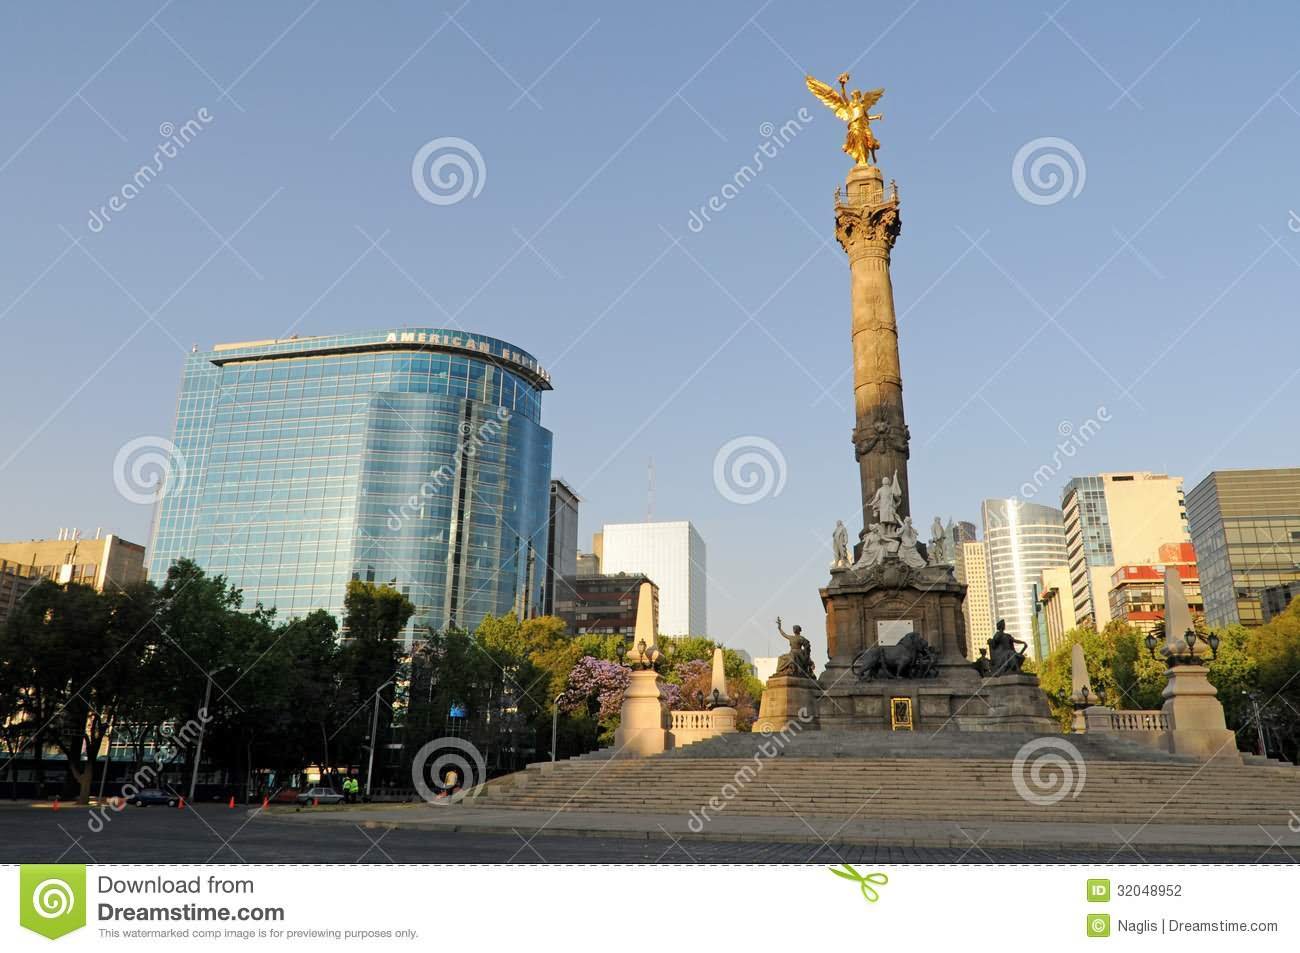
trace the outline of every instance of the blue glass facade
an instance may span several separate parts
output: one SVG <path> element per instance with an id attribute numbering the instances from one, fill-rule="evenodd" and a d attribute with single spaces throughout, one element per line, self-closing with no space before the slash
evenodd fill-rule
<path id="1" fill-rule="evenodd" d="M 150 577 L 160 580 L 174 561 L 185 556 L 244 589 L 246 606 L 259 601 L 289 619 L 322 607 L 340 616 L 346 587 L 350 579 L 393 583 L 418 607 L 407 637 L 455 624 L 472 629 L 486 613 L 541 611 L 545 571 L 552 435 L 540 425 L 540 392 L 550 389 L 549 378 L 533 357 L 502 341 L 450 329 L 406 329 L 220 346 L 189 355 L 184 369 L 177 411 L 175 479 L 158 505 L 150 554 Z"/>

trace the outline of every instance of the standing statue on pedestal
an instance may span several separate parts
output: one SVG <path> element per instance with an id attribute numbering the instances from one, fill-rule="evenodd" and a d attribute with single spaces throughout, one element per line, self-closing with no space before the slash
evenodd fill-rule
<path id="1" fill-rule="evenodd" d="M 872 498 L 870 505 L 883 529 L 888 534 L 891 527 L 897 526 L 900 522 L 898 515 L 898 506 L 902 498 L 902 489 L 896 470 L 892 482 L 889 476 L 882 477 L 881 485 Z"/>
<path id="2" fill-rule="evenodd" d="M 783 631 L 781 618 L 777 616 L 776 623 L 779 633 L 788 643 L 791 651 L 780 656 L 775 673 L 776 676 L 788 676 L 812 679 L 814 675 L 814 665 L 811 655 L 811 643 L 801 635 L 801 627 L 797 625 L 793 626 L 793 635 Z"/>
<path id="3" fill-rule="evenodd" d="M 988 648 L 990 659 L 990 675 L 995 676 L 1021 673 L 1029 643 L 1014 637 L 1005 631 L 1005 620 L 999 619 L 996 625 L 996 632 L 989 641 Z"/>
<path id="4" fill-rule="evenodd" d="M 936 516 L 932 524 L 929 546 L 929 565 L 942 565 L 950 562 L 947 552 L 947 542 L 943 525 L 940 517 Z"/>
<path id="5" fill-rule="evenodd" d="M 862 548 L 859 558 L 852 568 L 857 569 L 869 568 L 877 565 L 882 562 L 887 552 L 885 540 L 880 523 L 873 523 L 868 529 L 863 539 Z"/>
<path id="6" fill-rule="evenodd" d="M 833 555 L 832 570 L 848 568 L 850 564 L 848 552 L 848 542 L 847 529 L 841 520 L 837 520 L 832 537 Z"/>

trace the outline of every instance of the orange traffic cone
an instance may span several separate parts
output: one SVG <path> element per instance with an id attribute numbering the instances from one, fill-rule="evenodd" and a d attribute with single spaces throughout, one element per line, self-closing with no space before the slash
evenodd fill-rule
<path id="1" fill-rule="evenodd" d="M 178 809 L 185 809 L 185 801 L 184 796 L 181 796 L 178 801 Z"/>
<path id="2" fill-rule="evenodd" d="M 56 795 L 53 802 L 52 806 L 52 810 L 56 811 L 60 809 L 60 798 Z"/>
<path id="3" fill-rule="evenodd" d="M 228 807 L 233 809 L 236 805 L 235 804 L 235 797 L 232 795 L 229 800 Z"/>
<path id="4" fill-rule="evenodd" d="M 266 795 L 264 795 L 262 800 L 261 807 L 264 810 L 269 807 L 269 797 Z"/>
<path id="5" fill-rule="evenodd" d="M 313 798 L 312 802 L 312 806 L 314 807 L 319 806 L 319 799 L 317 798 Z"/>

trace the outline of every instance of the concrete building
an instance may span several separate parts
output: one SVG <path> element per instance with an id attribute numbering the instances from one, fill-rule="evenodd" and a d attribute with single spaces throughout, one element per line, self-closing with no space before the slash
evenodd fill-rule
<path id="1" fill-rule="evenodd" d="M 1159 553 L 1159 562 L 1154 564 L 1127 564 L 1116 567 L 1110 583 L 1110 616 L 1145 632 L 1153 632 L 1165 617 L 1164 584 L 1166 569 L 1171 566 L 1177 569 L 1189 607 L 1195 615 L 1203 614 L 1204 608 L 1194 548 L 1191 543 L 1163 545 Z"/>
<path id="2" fill-rule="evenodd" d="M 592 546 L 600 555 L 602 571 L 606 574 L 641 573 L 656 581 L 660 592 L 659 632 L 665 636 L 708 635 L 706 600 L 706 554 L 704 540 L 688 521 L 616 524 L 606 524 Z"/>
<path id="3" fill-rule="evenodd" d="M 1036 627 L 1037 592 L 1043 570 L 1067 563 L 1063 515 L 1060 510 L 1014 498 L 985 500 L 982 505 L 983 526 L 988 558 L 994 618 L 1005 619 L 1008 632 L 1029 643 L 1031 656 L 1038 657 L 1041 653 Z"/>
<path id="4" fill-rule="evenodd" d="M 1076 626 L 1068 565 L 1045 568 L 1042 572 L 1039 588 L 1039 600 L 1047 631 L 1048 652 L 1052 652 L 1065 643 L 1065 635 Z"/>
<path id="5" fill-rule="evenodd" d="M 1286 611 L 1291 602 L 1300 597 L 1300 581 L 1296 581 L 1267 587 L 1261 590 L 1261 605 L 1263 621 L 1268 622 L 1278 615 Z"/>
<path id="6" fill-rule="evenodd" d="M 988 641 L 993 634 L 996 621 L 993 616 L 991 585 L 989 574 L 987 549 L 983 542 L 975 541 L 961 542 L 957 550 L 957 562 L 955 571 L 958 581 L 967 586 L 966 598 L 963 604 L 963 612 L 966 630 L 968 655 L 972 661 L 978 658 L 980 648 L 987 648 Z"/>
<path id="7" fill-rule="evenodd" d="M 533 357 L 504 341 L 459 330 L 417 328 L 226 344 L 188 355 L 183 369 L 174 444 L 189 466 L 185 481 L 160 499 L 151 549 L 151 574 L 160 579 L 174 561 L 185 556 L 244 590 L 245 605 L 261 602 L 289 620 L 320 608 L 341 617 L 349 580 L 393 584 L 417 606 L 406 633 L 407 643 L 453 625 L 472 630 L 486 614 L 536 615 L 542 610 L 547 553 L 552 434 L 541 426 L 541 395 L 551 389 L 550 377 Z"/>
<path id="8" fill-rule="evenodd" d="M 1061 493 L 1074 615 L 1078 625 L 1090 625 L 1099 632 L 1111 618 L 1109 593 L 1110 581 L 1117 566 L 1128 564 L 1155 564 L 1160 546 L 1190 542 L 1181 478 L 1144 471 L 1124 471 L 1077 477 L 1069 481 Z"/>
<path id="9" fill-rule="evenodd" d="M 630 639 L 635 631 L 639 592 L 642 583 L 651 583 L 654 614 L 658 617 L 660 613 L 660 589 L 646 575 L 637 573 L 619 574 L 569 577 L 575 597 L 571 608 L 563 616 L 574 634 L 612 634 L 623 635 Z"/>
<path id="10" fill-rule="evenodd" d="M 13 610 L 22 599 L 41 579 L 36 567 L 15 563 L 0 559 L 0 627 L 3 627 Z"/>
<path id="11" fill-rule="evenodd" d="M 545 572 L 543 613 L 547 615 L 561 615 L 556 606 L 571 604 L 574 598 L 570 580 L 577 575 L 579 496 L 561 479 L 552 479 L 550 486 L 550 497 L 548 513 L 548 556 Z"/>
<path id="12" fill-rule="evenodd" d="M 146 580 L 145 547 L 112 534 L 105 534 L 97 530 L 94 538 L 82 538 L 81 531 L 74 529 L 61 529 L 57 538 L 6 542 L 0 542 L 0 561 L 32 568 L 37 576 L 62 584 L 77 583 L 90 586 L 99 591 L 119 589 Z"/>
<path id="13" fill-rule="evenodd" d="M 576 558 L 576 574 L 579 576 L 594 576 L 600 574 L 600 561 L 598 556 L 594 553 L 588 553 L 578 552 Z"/>
<path id="14" fill-rule="evenodd" d="M 1258 625 L 1264 621 L 1263 590 L 1300 580 L 1300 468 L 1213 471 L 1188 494 L 1187 505 L 1192 541 L 1195 546 L 1207 624 L 1214 626 L 1235 623 Z"/>

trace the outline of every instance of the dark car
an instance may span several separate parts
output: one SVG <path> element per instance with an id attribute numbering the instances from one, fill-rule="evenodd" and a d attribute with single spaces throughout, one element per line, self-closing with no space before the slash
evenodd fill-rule
<path id="1" fill-rule="evenodd" d="M 165 790 L 156 788 L 146 788 L 138 791 L 128 800 L 131 805 L 142 807 L 152 805 L 164 805 L 168 807 L 175 807 L 179 801 L 176 795 Z"/>

